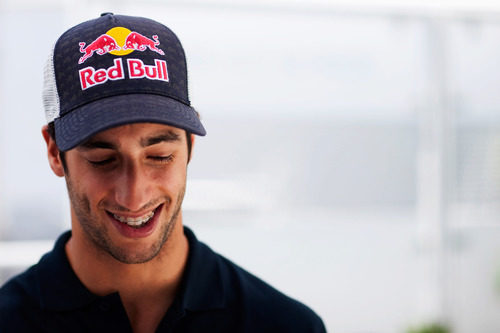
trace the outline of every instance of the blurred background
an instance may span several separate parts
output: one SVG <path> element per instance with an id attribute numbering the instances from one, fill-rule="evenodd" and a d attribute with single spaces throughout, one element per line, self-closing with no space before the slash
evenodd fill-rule
<path id="1" fill-rule="evenodd" d="M 43 65 L 56 38 L 69 27 L 105 12 L 152 17 L 173 29 L 182 41 L 187 54 L 191 101 L 201 114 L 209 135 L 197 140 L 189 172 L 183 219 L 206 244 L 291 296 L 309 305 L 322 317 L 330 332 L 403 332 L 423 324 L 444 323 L 454 332 L 500 332 L 500 136 L 500 4 L 483 1 L 331 1 L 324 0 L 194 1 L 0 0 L 0 265 L 0 284 L 35 262 L 52 247 L 54 239 L 70 226 L 64 180 L 54 176 L 49 168 L 40 129 L 45 122 L 41 99 Z"/>

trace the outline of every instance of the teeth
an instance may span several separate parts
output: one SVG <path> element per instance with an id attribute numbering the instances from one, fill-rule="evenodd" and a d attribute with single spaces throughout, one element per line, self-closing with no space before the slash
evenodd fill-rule
<path id="1" fill-rule="evenodd" d="M 128 217 L 124 217 L 114 214 L 113 215 L 114 218 L 119 221 L 123 223 L 126 223 L 127 225 L 136 227 L 141 225 L 147 222 L 154 216 L 154 212 L 153 211 L 141 217 L 136 218 Z"/>

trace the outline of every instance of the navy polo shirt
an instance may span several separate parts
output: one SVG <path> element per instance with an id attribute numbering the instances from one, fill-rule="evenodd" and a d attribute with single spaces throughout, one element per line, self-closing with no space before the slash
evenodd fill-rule
<path id="1" fill-rule="evenodd" d="M 189 256 L 179 292 L 157 328 L 157 332 L 320 332 L 326 331 L 321 319 L 309 308 L 299 302 L 288 297 L 225 258 L 212 251 L 208 246 L 198 241 L 192 231 L 185 227 L 184 232 L 189 242 Z M 113 293 L 103 297 L 92 294 L 80 281 L 73 271 L 65 254 L 65 245 L 72 234 L 68 231 L 61 235 L 57 241 L 53 250 L 42 257 L 39 263 L 7 282 L 0 290 L 0 333 L 19 332 L 133 332 L 118 293 Z"/>

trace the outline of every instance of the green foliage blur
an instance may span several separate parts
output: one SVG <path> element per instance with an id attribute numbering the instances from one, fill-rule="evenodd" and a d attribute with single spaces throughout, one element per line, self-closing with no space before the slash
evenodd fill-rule
<path id="1" fill-rule="evenodd" d="M 415 328 L 411 328 L 406 331 L 406 333 L 451 333 L 451 329 L 450 329 L 446 326 L 442 324 L 437 323 L 433 323 L 431 324 L 423 325 L 419 327 Z"/>

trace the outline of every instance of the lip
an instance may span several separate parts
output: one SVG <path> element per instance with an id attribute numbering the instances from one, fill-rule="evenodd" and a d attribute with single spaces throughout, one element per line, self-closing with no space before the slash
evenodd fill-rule
<path id="1" fill-rule="evenodd" d="M 137 228 L 132 227 L 113 218 L 113 213 L 106 211 L 108 217 L 119 233 L 123 236 L 127 238 L 131 238 L 135 239 L 148 237 L 150 235 L 154 232 L 155 228 L 158 223 L 159 217 L 164 204 L 160 204 L 157 208 L 154 209 L 154 215 L 143 227 Z M 145 215 L 131 216 L 129 217 L 139 217 Z M 117 214 L 117 215 L 128 216 L 126 215 Z"/>

